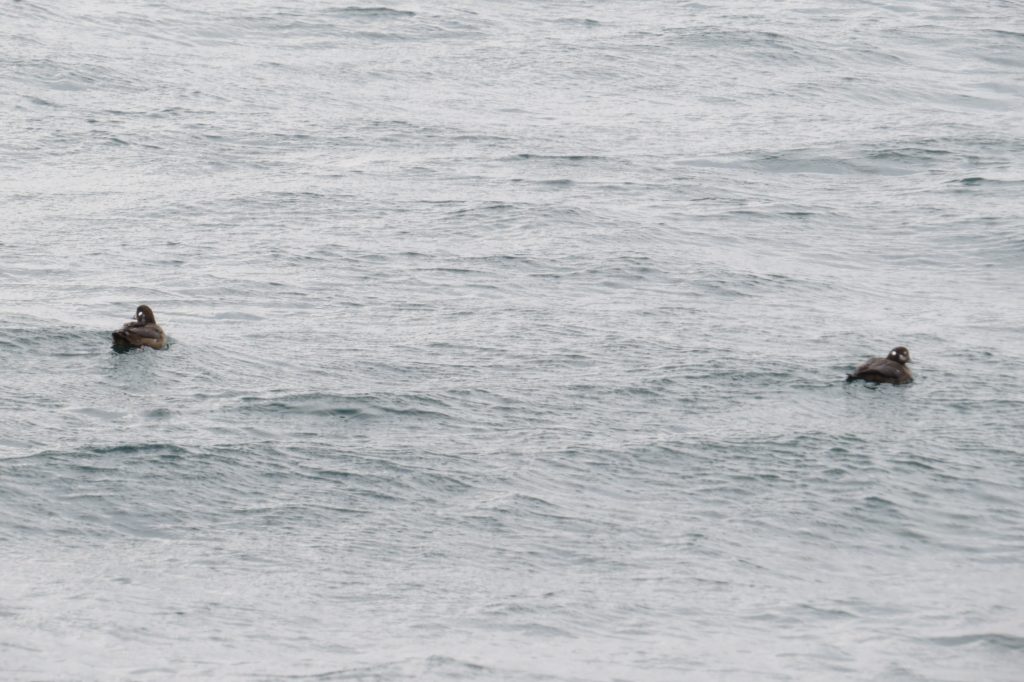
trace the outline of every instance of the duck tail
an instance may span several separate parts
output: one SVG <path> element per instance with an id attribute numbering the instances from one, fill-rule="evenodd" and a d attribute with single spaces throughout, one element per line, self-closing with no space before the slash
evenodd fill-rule
<path id="1" fill-rule="evenodd" d="M 121 331 L 114 331 L 112 334 L 112 343 L 115 350 L 130 349 L 131 345 L 126 335 Z"/>

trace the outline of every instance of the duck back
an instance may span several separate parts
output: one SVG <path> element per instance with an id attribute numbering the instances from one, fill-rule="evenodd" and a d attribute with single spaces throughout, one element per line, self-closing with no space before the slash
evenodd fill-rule
<path id="1" fill-rule="evenodd" d="M 879 383 L 904 384 L 913 381 L 912 373 L 906 365 L 886 358 L 871 358 L 860 366 L 852 373 L 847 375 L 847 381 L 861 380 Z"/>

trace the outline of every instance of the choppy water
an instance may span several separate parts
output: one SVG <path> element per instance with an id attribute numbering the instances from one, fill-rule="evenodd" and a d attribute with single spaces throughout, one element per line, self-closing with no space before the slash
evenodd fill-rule
<path id="1" fill-rule="evenodd" d="M 1024 670 L 1024 209 L 1024 7 L 1020 2 L 445 2 L 355 6 L 340 2 L 30 2 L 0 3 L 0 671 L 4 680 L 216 679 L 787 680 L 1020 680 Z M 917 382 L 904 388 L 843 383 L 846 370 L 901 343 L 911 347 Z M 108 333 L 148 302 L 173 340 L 167 352 L 111 353 Z"/>

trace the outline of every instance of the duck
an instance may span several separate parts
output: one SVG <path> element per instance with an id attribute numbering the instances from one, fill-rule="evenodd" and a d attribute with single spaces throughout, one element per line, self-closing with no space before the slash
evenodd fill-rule
<path id="1" fill-rule="evenodd" d="M 859 366 L 852 374 L 848 374 L 846 381 L 862 380 L 880 383 L 903 384 L 914 381 L 910 368 L 906 366 L 910 361 L 909 351 L 906 347 L 900 346 L 892 349 L 885 358 L 871 358 Z"/>
<path id="2" fill-rule="evenodd" d="M 155 349 L 163 349 L 166 345 L 166 336 L 164 331 L 156 322 L 152 309 L 147 305 L 138 305 L 136 312 L 135 319 L 124 324 L 121 329 L 112 333 L 114 350 L 128 350 L 134 348 L 148 347 Z"/>

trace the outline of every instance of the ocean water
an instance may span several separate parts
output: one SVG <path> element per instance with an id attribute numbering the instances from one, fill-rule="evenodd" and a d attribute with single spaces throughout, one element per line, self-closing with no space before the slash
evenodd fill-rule
<path id="1" fill-rule="evenodd" d="M 0 672 L 3 680 L 802 680 L 1019 681 L 1024 675 L 1024 6 L 1019 2 L 525 2 L 341 2 L 5 0 L 0 5 Z M 899 344 L 910 347 L 916 382 L 900 387 L 844 383 L 845 372 Z M 112 353 L 109 333 L 147 302 L 172 339 L 168 350 Z"/>

